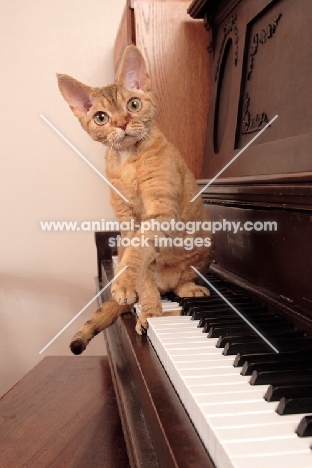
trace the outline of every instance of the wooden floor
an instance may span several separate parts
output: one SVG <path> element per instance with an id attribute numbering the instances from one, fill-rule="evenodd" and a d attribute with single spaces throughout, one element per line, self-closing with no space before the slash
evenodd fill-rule
<path id="1" fill-rule="evenodd" d="M 46 357 L 0 400 L 0 468 L 36 467 L 75 468 L 98 468 L 128 468 L 129 464 L 107 358 L 97 357 L 76 357 Z"/>

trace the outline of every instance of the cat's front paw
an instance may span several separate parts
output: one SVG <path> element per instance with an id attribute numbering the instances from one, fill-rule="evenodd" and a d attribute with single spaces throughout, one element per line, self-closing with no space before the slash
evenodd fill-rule
<path id="1" fill-rule="evenodd" d="M 121 305 L 128 304 L 132 304 L 137 302 L 138 296 L 135 283 L 132 273 L 125 270 L 120 276 L 113 281 L 111 291 L 113 297 L 115 301 Z"/>
<path id="2" fill-rule="evenodd" d="M 197 297 L 210 296 L 210 292 L 206 287 L 197 285 L 194 283 L 190 282 L 180 286 L 175 290 L 176 294 L 181 297 Z"/>
<path id="3" fill-rule="evenodd" d="M 138 318 L 135 328 L 136 332 L 140 335 L 144 335 L 147 333 L 148 323 L 146 317 Z"/>
<path id="4" fill-rule="evenodd" d="M 162 315 L 162 308 L 160 304 L 158 304 L 154 306 L 153 311 L 149 312 L 141 312 L 141 313 L 137 321 L 135 328 L 136 332 L 140 335 L 143 335 L 147 333 L 148 323 L 147 319 L 150 318 L 154 317 L 158 317 Z"/>

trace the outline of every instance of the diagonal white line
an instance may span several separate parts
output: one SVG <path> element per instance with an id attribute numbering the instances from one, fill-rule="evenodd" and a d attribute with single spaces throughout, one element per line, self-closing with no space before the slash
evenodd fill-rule
<path id="1" fill-rule="evenodd" d="M 126 202 L 130 201 L 106 178 L 105 177 L 82 153 L 64 136 L 47 118 L 41 114 L 40 113 L 40 117 L 58 134 L 75 152 L 93 169 L 108 185 L 118 193 L 120 197 L 122 197 Z"/>
<path id="2" fill-rule="evenodd" d="M 278 116 L 277 114 L 275 117 L 271 119 L 271 121 L 267 123 L 263 129 L 253 138 L 246 144 L 244 148 L 238 152 L 238 154 L 233 157 L 217 174 L 217 175 L 212 178 L 207 185 L 198 192 L 196 196 L 195 196 L 189 201 L 192 202 L 205 190 L 230 166 L 254 141 L 276 120 Z"/>
<path id="3" fill-rule="evenodd" d="M 258 331 L 241 313 L 223 296 L 206 278 L 193 266 L 191 266 L 191 267 L 213 290 L 231 307 L 248 325 L 266 342 L 276 353 L 280 352 L 269 342 L 267 338 Z"/>
<path id="4" fill-rule="evenodd" d="M 38 354 L 42 354 L 59 336 L 77 319 L 93 301 L 98 297 L 99 297 L 104 290 L 122 273 L 123 273 L 127 266 L 125 266 L 114 278 L 93 297 L 76 315 L 76 316 L 71 319 L 65 327 L 59 332 L 55 336 Z"/>

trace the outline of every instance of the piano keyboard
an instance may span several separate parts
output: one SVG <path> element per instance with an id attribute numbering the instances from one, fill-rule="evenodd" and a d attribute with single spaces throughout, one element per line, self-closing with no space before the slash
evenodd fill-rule
<path id="1" fill-rule="evenodd" d="M 240 290 L 227 287 L 224 282 L 209 275 L 209 280 L 243 314 L 255 325 L 280 352 L 276 353 L 252 330 L 234 312 L 214 291 L 210 298 L 173 298 L 182 305 L 184 315 L 149 318 L 148 337 L 206 448 L 217 468 L 274 468 L 307 468 L 312 466 L 311 444 L 312 440 L 312 412 L 312 348 L 311 339 L 280 317 L 253 302 Z"/>

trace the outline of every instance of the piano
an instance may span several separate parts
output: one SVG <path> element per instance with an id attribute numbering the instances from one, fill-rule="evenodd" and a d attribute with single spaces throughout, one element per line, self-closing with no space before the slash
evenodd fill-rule
<path id="1" fill-rule="evenodd" d="M 149 319 L 148 336 L 138 336 L 134 329 L 136 318 L 134 311 L 124 314 L 104 332 L 113 380 L 131 467 L 194 467 L 240 468 L 261 467 L 306 468 L 312 466 L 312 292 L 311 284 L 312 243 L 312 56 L 310 52 L 312 13 L 311 0 L 194 0 L 187 11 L 193 18 L 202 19 L 207 32 L 207 52 L 210 58 L 209 111 L 201 179 L 197 182 L 203 190 L 202 197 L 213 220 L 225 227 L 215 232 L 216 257 L 203 280 L 209 283 L 212 294 L 210 299 L 186 299 L 167 296 L 164 301 L 179 301 L 183 315 Z M 108 237 L 117 236 L 118 232 L 97 232 L 98 290 L 113 278 L 115 250 L 108 248 Z M 275 115 L 279 116 L 210 186 L 206 185 Z M 235 222 L 240 228 L 235 232 L 226 222 Z M 107 288 L 100 299 L 106 301 L 110 294 Z M 277 229 L 264 229 L 269 225 Z"/>

